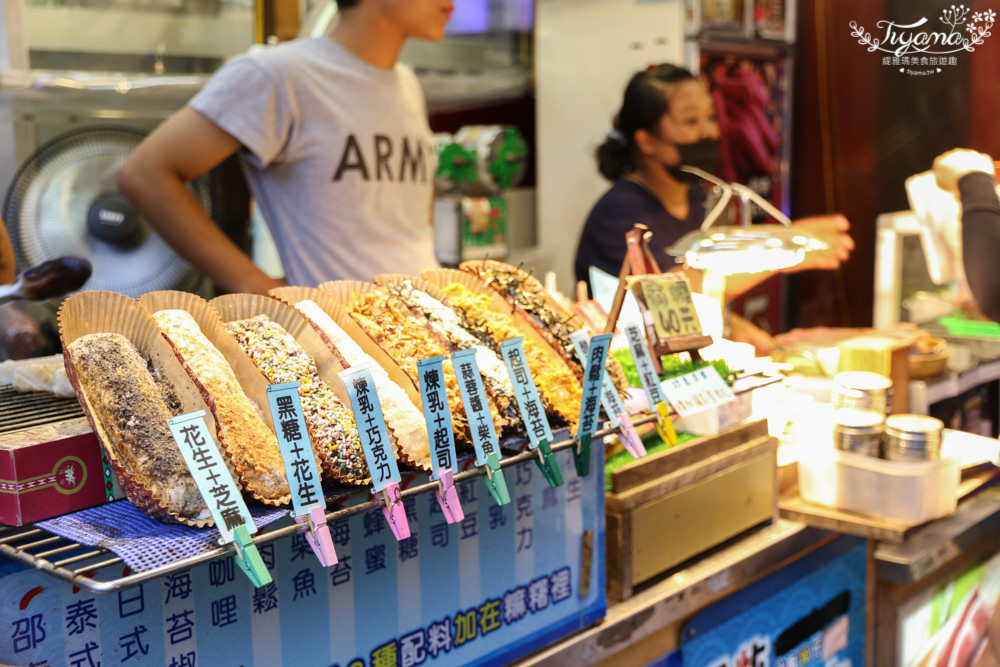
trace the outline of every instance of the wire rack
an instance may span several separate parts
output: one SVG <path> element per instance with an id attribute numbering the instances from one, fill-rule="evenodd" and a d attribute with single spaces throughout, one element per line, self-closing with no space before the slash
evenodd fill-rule
<path id="1" fill-rule="evenodd" d="M 5 530 L 0 529 L 0 555 L 27 565 L 61 580 L 97 593 L 115 592 L 214 560 L 234 555 L 233 545 L 227 545 L 142 572 L 131 572 L 122 559 L 107 549 L 85 545 L 79 542 L 55 535 L 41 528 L 27 526 Z M 272 528 L 264 528 L 252 540 L 257 546 L 267 544 L 307 530 L 306 524 L 293 524 Z M 371 500 L 326 513 L 329 525 L 382 506 L 378 500 Z M 501 467 L 506 468 L 538 457 L 537 451 L 525 451 L 501 460 Z M 428 482 L 409 487 L 400 493 L 404 498 L 432 492 L 438 488 L 436 483 Z M 455 483 L 480 476 L 482 472 L 477 468 L 454 474 Z M 554 452 L 575 446 L 576 441 L 567 439 L 551 445 Z M 594 433 L 594 440 L 615 433 L 615 428 L 603 428 Z M 632 420 L 636 426 L 655 421 L 655 416 L 645 416 Z"/>

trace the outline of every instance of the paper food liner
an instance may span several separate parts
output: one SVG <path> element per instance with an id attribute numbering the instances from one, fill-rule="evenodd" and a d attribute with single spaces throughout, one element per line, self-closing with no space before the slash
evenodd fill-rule
<path id="1" fill-rule="evenodd" d="M 310 300 L 317 304 L 358 346 L 367 355 L 386 372 L 390 380 L 400 386 L 417 411 L 421 410 L 421 395 L 410 376 L 403 371 L 392 357 L 387 354 L 357 323 L 332 295 L 320 289 L 294 286 L 271 289 L 270 294 L 292 306 L 304 300 Z M 397 460 L 410 467 L 430 470 L 430 461 L 418 461 L 402 448 L 393 427 L 391 418 L 386 413 L 386 424 L 396 448 Z M 302 315 L 312 326 L 331 352 L 345 368 L 349 366 L 347 359 L 339 351 L 335 342 L 328 337 L 321 327 L 304 315 Z M 421 428 L 423 443 L 429 445 L 426 440 L 426 433 Z"/>
<path id="2" fill-rule="evenodd" d="M 244 393 L 257 408 L 266 428 L 275 433 L 266 392 L 267 383 L 251 360 L 233 338 L 226 332 L 218 313 L 201 297 L 193 293 L 171 290 L 164 290 L 147 293 L 139 298 L 139 302 L 151 315 L 162 310 L 182 310 L 192 316 L 204 335 L 226 359 Z M 286 480 L 283 495 L 275 497 L 267 494 L 260 488 L 262 483 L 254 473 L 253 461 L 238 460 L 240 450 L 220 437 L 223 450 L 240 483 L 253 498 L 267 505 L 286 505 L 292 501 Z M 185 361 L 178 350 L 173 348 L 176 355 L 218 420 L 216 401 Z M 279 467 L 275 472 L 282 480 L 286 477 L 276 439 L 273 444 Z M 267 442 L 258 442 L 249 447 L 242 447 L 243 451 L 250 456 L 256 449 L 267 447 Z"/>
<path id="3" fill-rule="evenodd" d="M 88 291 L 75 294 L 64 300 L 58 312 L 58 325 L 67 374 L 87 418 L 104 449 L 126 496 L 141 511 L 157 519 L 197 527 L 214 526 L 206 504 L 204 513 L 208 518 L 194 519 L 179 515 L 122 461 L 114 447 L 87 393 L 87 388 L 81 385 L 69 347 L 72 342 L 88 334 L 101 333 L 120 334 L 131 342 L 142 356 L 156 368 L 173 388 L 182 405 L 182 414 L 200 410 L 205 412 L 205 420 L 209 433 L 217 438 L 216 426 L 212 411 L 147 312 L 133 299 L 117 293 L 102 291 Z"/>
<path id="4" fill-rule="evenodd" d="M 518 267 L 495 260 L 470 260 L 460 264 L 460 270 L 474 274 L 478 277 L 481 270 L 492 270 L 514 273 L 522 283 L 539 296 L 544 304 L 562 321 L 566 322 L 572 332 L 587 326 L 584 320 L 576 313 L 568 311 L 557 299 L 553 298 L 536 277 Z M 583 376 L 583 365 L 576 357 L 574 352 L 560 345 L 558 339 L 542 325 L 535 320 L 529 313 L 525 312 L 532 324 L 538 328 L 540 332 L 560 353 L 566 362 L 582 382 Z M 622 396 L 627 391 L 628 385 L 624 370 L 616 358 L 609 353 L 606 362 L 606 370 Z M 512 301 L 511 297 L 504 295 L 505 300 Z M 499 293 L 499 289 L 490 287 Z"/>
<path id="5" fill-rule="evenodd" d="M 351 309 L 358 298 L 378 288 L 373 283 L 354 280 L 336 280 L 322 283 L 318 287 L 319 290 L 327 294 L 340 305 L 349 310 Z"/>
<path id="6" fill-rule="evenodd" d="M 275 297 L 253 294 L 230 294 L 217 297 L 210 302 L 210 306 L 216 311 L 224 323 L 252 318 L 259 315 L 265 315 L 281 327 L 294 338 L 296 342 L 315 362 L 319 378 L 329 386 L 336 396 L 351 413 L 351 405 L 349 397 L 338 374 L 343 368 L 341 361 L 331 353 L 325 341 L 319 335 L 307 319 L 291 306 Z M 332 461 L 328 461 L 328 453 L 314 446 L 314 451 L 319 458 L 325 477 L 350 484 L 366 484 L 370 482 L 366 466 L 363 471 L 363 478 L 351 474 L 347 480 L 333 470 Z M 263 372 L 258 370 L 265 383 L 271 384 Z"/>

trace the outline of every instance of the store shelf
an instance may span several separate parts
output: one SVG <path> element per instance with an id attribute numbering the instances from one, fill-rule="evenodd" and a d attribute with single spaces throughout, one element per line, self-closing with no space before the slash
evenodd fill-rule
<path id="1" fill-rule="evenodd" d="M 795 522 L 780 519 L 703 558 L 622 603 L 610 607 L 603 622 L 590 630 L 574 635 L 542 652 L 519 662 L 519 667 L 557 667 L 563 665 L 595 665 L 612 658 L 625 649 L 687 618 L 698 611 L 740 589 L 806 553 L 834 539 L 836 534 Z"/>
<path id="2" fill-rule="evenodd" d="M 84 545 L 32 526 L 18 528 L 0 529 L 0 555 L 25 564 L 61 580 L 97 593 L 113 592 L 130 587 L 211 561 L 233 555 L 235 550 L 229 545 L 145 571 L 133 573 L 123 566 L 123 560 L 107 549 Z M 265 528 L 254 537 L 254 543 L 260 546 L 307 530 L 306 524 L 293 524 L 270 529 Z M 379 501 L 372 500 L 326 513 L 329 524 L 381 507 Z M 436 483 L 429 482 L 411 486 L 400 493 L 404 498 L 432 492 L 437 488 Z M 538 456 L 531 450 L 502 459 L 500 467 L 507 468 Z M 455 483 L 481 476 L 478 467 L 454 474 Z M 553 452 L 573 447 L 575 440 L 565 440 L 552 445 Z M 616 432 L 614 428 L 604 428 L 594 434 L 595 446 L 599 446 L 599 438 Z M 655 417 L 645 416 L 634 420 L 636 426 L 654 421 Z"/>
<path id="3" fill-rule="evenodd" d="M 897 584 L 909 584 L 920 580 L 942 568 L 983 539 L 992 538 L 1000 544 L 1000 488 L 994 487 L 974 495 L 961 503 L 954 513 L 917 530 L 901 544 L 879 544 L 875 551 L 877 580 Z"/>

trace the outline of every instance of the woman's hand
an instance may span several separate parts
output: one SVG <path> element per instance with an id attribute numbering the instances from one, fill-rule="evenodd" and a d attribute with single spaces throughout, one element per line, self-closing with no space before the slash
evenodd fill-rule
<path id="1" fill-rule="evenodd" d="M 827 244 L 828 250 L 808 252 L 802 264 L 786 269 L 786 273 L 812 269 L 837 270 L 848 258 L 855 247 L 855 243 L 849 234 L 850 224 L 846 217 L 841 214 L 806 217 L 792 222 L 794 227 L 810 234 Z"/>
<path id="2" fill-rule="evenodd" d="M 978 171 L 995 175 L 995 170 L 993 160 L 989 155 L 968 149 L 953 149 L 936 157 L 933 163 L 933 170 L 938 187 L 950 192 L 957 194 L 958 182 L 966 174 Z"/>

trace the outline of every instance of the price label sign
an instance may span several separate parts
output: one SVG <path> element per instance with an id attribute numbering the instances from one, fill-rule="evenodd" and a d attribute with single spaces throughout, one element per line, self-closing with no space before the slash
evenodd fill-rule
<path id="1" fill-rule="evenodd" d="M 432 479 L 439 479 L 444 471 L 453 470 L 456 457 L 452 421 L 445 388 L 443 368 L 444 354 L 418 361 L 418 372 L 425 422 L 430 441 L 433 472 Z"/>
<path id="2" fill-rule="evenodd" d="M 600 391 L 602 405 L 613 427 L 619 430 L 622 443 L 634 458 L 639 458 L 646 455 L 646 450 L 629 417 L 623 402 L 611 378 L 605 373 L 602 380 Z M 571 339 L 581 359 L 585 359 L 589 351 L 590 343 L 585 330 L 580 330 L 571 334 Z"/>
<path id="3" fill-rule="evenodd" d="M 600 387 L 600 400 L 610 423 L 617 429 L 620 425 L 621 415 L 627 414 L 623 403 L 611 379 L 604 373 Z M 571 340 L 578 356 L 584 366 L 588 363 L 588 356 L 590 352 L 590 337 L 584 328 L 571 334 Z M 595 335 L 594 339 L 599 338 Z"/>
<path id="4" fill-rule="evenodd" d="M 236 528 L 243 526 L 252 534 L 257 532 L 256 526 L 236 484 L 232 477 L 204 421 L 205 411 L 201 410 L 167 419 L 168 426 L 194 479 L 196 485 L 206 503 L 224 542 L 232 542 Z"/>
<path id="5" fill-rule="evenodd" d="M 573 342 L 584 369 L 584 379 L 581 406 L 576 437 L 590 436 L 597 430 L 598 410 L 598 403 L 605 372 L 604 365 L 612 334 L 600 334 L 587 341 L 587 350 L 582 350 L 583 346 L 579 340 L 579 331 L 573 334 Z M 582 337 L 586 338 L 585 330 Z"/>
<path id="6" fill-rule="evenodd" d="M 682 417 L 718 406 L 734 400 L 735 396 L 731 389 L 725 382 L 714 367 L 708 366 L 687 374 L 665 380 L 661 385 L 669 401 L 676 411 Z"/>
<path id="7" fill-rule="evenodd" d="M 487 402 L 485 391 L 475 358 L 475 349 L 468 349 L 452 353 L 452 359 L 472 437 L 476 455 L 476 464 L 480 466 L 487 464 L 487 458 L 493 454 L 499 455 L 499 443 Z"/>
<path id="8" fill-rule="evenodd" d="M 359 436 L 372 479 L 374 491 L 378 494 L 392 484 L 398 484 L 401 478 L 396 462 L 371 373 L 367 367 L 353 367 L 338 373 L 347 388 L 350 398 Z"/>
<path id="9" fill-rule="evenodd" d="M 515 391 L 515 395 L 532 449 L 536 448 L 543 439 L 552 444 L 552 433 L 534 382 L 523 352 L 523 337 L 517 337 L 500 342 L 500 349 Z"/>
<path id="10" fill-rule="evenodd" d="M 307 514 L 314 507 L 326 508 L 310 437 L 305 423 L 298 390 L 301 383 L 296 381 L 269 385 L 266 390 L 274 427 L 291 493 L 295 515 Z"/>
<path id="11" fill-rule="evenodd" d="M 658 339 L 663 340 L 674 337 L 702 334 L 702 328 L 696 312 L 687 278 L 678 273 L 666 273 L 661 275 L 642 277 L 639 282 Z"/>

